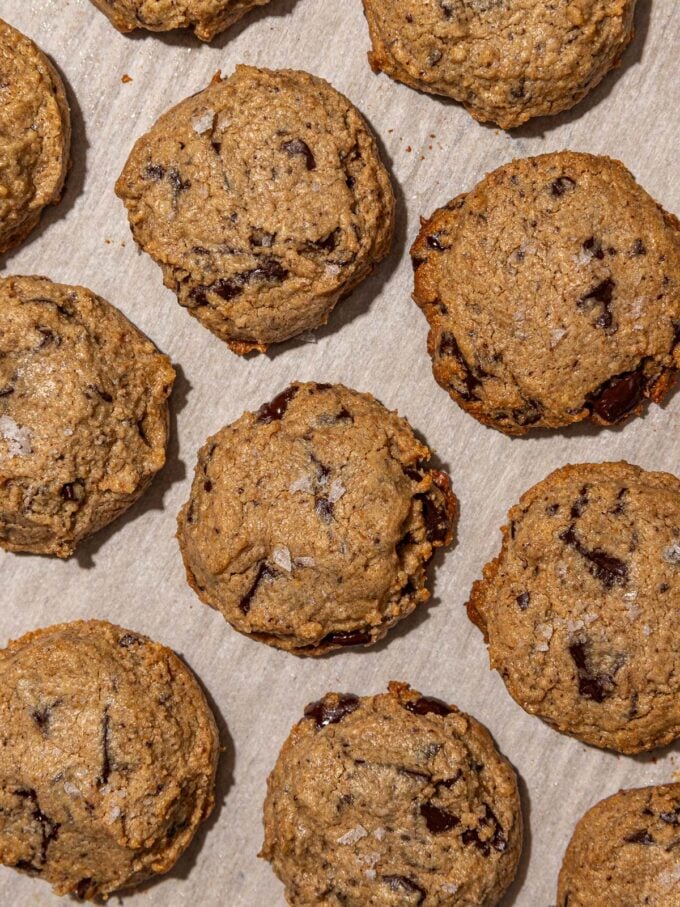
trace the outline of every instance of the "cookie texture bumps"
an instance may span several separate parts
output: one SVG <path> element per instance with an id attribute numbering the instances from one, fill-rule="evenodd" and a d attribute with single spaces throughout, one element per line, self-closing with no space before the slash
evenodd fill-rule
<path id="1" fill-rule="evenodd" d="M 301 655 L 318 655 L 336 647 L 372 644 L 429 597 L 426 567 L 436 548 L 450 543 L 456 506 L 447 475 L 428 466 L 431 451 L 416 438 L 408 423 L 370 396 L 337 385 L 293 384 L 254 413 L 248 413 L 210 438 L 200 452 L 190 497 L 178 516 L 178 537 L 190 585 L 204 602 L 220 611 L 235 629 L 258 640 Z"/>
<path id="2" fill-rule="evenodd" d="M 471 192 L 459 196 L 425 220 L 411 252 L 415 273 L 414 297 L 430 324 L 428 347 L 436 380 L 463 409 L 485 424 L 514 436 L 532 428 L 555 428 L 588 419 L 605 426 L 642 411 L 644 400 L 663 401 L 680 366 L 680 224 L 645 192 L 621 163 L 605 157 L 571 152 L 559 152 L 511 162 L 485 177 Z"/>
<path id="3" fill-rule="evenodd" d="M 481 628 L 488 644 L 491 666 L 499 671 L 511 695 L 528 713 L 538 715 L 559 731 L 573 735 L 588 744 L 632 754 L 670 743 L 680 734 L 680 613 L 680 480 L 670 474 L 649 472 L 624 462 L 570 465 L 556 471 L 528 491 L 510 511 L 499 556 L 485 567 L 483 579 L 474 584 L 468 606 L 469 617 Z"/>
<path id="4" fill-rule="evenodd" d="M 261 856 L 267 859 L 285 886 L 287 902 L 294 907 L 313 905 L 420 905 L 430 907 L 494 907 L 514 878 L 522 846 L 522 820 L 515 773 L 497 750 L 487 730 L 472 717 L 436 699 L 422 696 L 403 683 L 391 682 L 387 693 L 368 697 L 332 693 L 306 707 L 303 719 L 291 730 L 268 781 L 264 813 L 265 838 Z"/>
<path id="5" fill-rule="evenodd" d="M 23 241 L 37 225 L 44 207 L 59 202 L 68 168 L 71 135 L 70 114 L 62 80 L 45 55 L 31 40 L 0 19 L 0 253 L 5 252 Z"/>
<path id="6" fill-rule="evenodd" d="M 166 113 L 135 145 L 115 188 L 126 205 L 135 241 L 161 265 L 165 283 L 193 316 L 242 355 L 323 325 L 339 299 L 347 295 L 388 252 L 393 231 L 394 197 L 371 130 L 353 105 L 326 82 L 307 73 L 286 70 L 274 71 L 239 66 L 231 77 L 214 83 Z"/>
<path id="7" fill-rule="evenodd" d="M 373 49 L 368 58 L 373 69 L 424 92 L 447 96 L 461 102 L 478 121 L 493 122 L 506 129 L 521 125 L 532 117 L 554 114 L 574 106 L 615 66 L 632 38 L 635 0 L 558 0 L 549 4 L 542 0 L 431 0 L 363 0 Z"/>
<path id="8" fill-rule="evenodd" d="M 138 634 L 100 621 L 80 621 L 36 630 L 9 644 L 0 654 L 0 862 L 51 883 L 57 895 L 72 894 L 83 900 L 99 899 L 169 870 L 194 837 L 197 827 L 212 811 L 219 744 L 216 723 L 195 677 L 174 652 Z"/>
<path id="9" fill-rule="evenodd" d="M 567 850 L 559 878 L 557 907 L 609 907 L 613 904 L 629 907 L 648 905 L 652 907 L 668 907 L 680 903 L 680 872 L 678 868 L 677 847 L 680 840 L 680 783 L 660 786 L 625 790 L 597 804 L 585 814 L 578 824 Z"/>
<path id="10" fill-rule="evenodd" d="M 175 375 L 168 359 L 117 309 L 85 288 L 56 284 L 43 277 L 12 277 L 0 280 L 0 546 L 8 550 L 70 557 L 79 541 L 110 522 L 135 502 L 164 463 L 168 431 L 168 399 Z"/>
<path id="11" fill-rule="evenodd" d="M 210 41 L 220 32 L 236 22 L 252 9 L 266 4 L 270 0 L 92 0 L 95 6 L 104 12 L 118 30 L 125 33 L 139 28 L 157 32 L 190 27 L 201 40 Z"/>

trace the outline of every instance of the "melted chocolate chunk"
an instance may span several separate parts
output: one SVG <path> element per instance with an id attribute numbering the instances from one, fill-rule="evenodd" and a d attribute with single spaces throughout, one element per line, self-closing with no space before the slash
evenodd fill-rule
<path id="1" fill-rule="evenodd" d="M 428 830 L 434 834 L 440 834 L 451 830 L 460 824 L 460 819 L 459 817 L 436 806 L 430 802 L 421 804 L 420 812 L 426 822 Z"/>
<path id="2" fill-rule="evenodd" d="M 445 251 L 446 247 L 442 245 L 441 240 L 441 233 L 434 233 L 426 237 L 426 243 L 428 247 L 439 252 Z"/>
<path id="3" fill-rule="evenodd" d="M 210 493 L 213 489 L 213 485 L 212 481 L 208 480 L 204 480 L 203 487 L 206 493 Z"/>
<path id="4" fill-rule="evenodd" d="M 317 515 L 324 523 L 328 524 L 333 520 L 334 508 L 333 503 L 324 497 L 318 497 L 315 502 L 315 510 Z"/>
<path id="5" fill-rule="evenodd" d="M 338 696 L 338 701 L 333 705 L 327 698 L 311 703 L 304 708 L 304 717 L 313 719 L 318 729 L 331 724 L 337 723 L 357 709 L 360 704 L 359 698 L 353 694 L 342 694 Z"/>
<path id="6" fill-rule="evenodd" d="M 321 644 L 332 644 L 344 646 L 364 645 L 370 643 L 372 638 L 370 630 L 362 630 L 358 629 L 351 631 L 346 631 L 331 633 L 326 636 L 322 639 Z"/>
<path id="7" fill-rule="evenodd" d="M 31 712 L 31 717 L 35 722 L 40 730 L 44 733 L 47 731 L 51 715 L 51 706 L 44 706 L 43 708 L 37 709 Z"/>
<path id="8" fill-rule="evenodd" d="M 97 890 L 92 878 L 87 877 L 80 880 L 75 887 L 74 892 L 75 897 L 80 900 L 84 900 L 87 898 L 92 896 Z"/>
<path id="9" fill-rule="evenodd" d="M 604 259 L 605 254 L 602 248 L 600 241 L 591 236 L 583 242 L 583 250 L 590 254 L 594 258 L 600 260 Z"/>
<path id="10" fill-rule="evenodd" d="M 507 839 L 503 830 L 495 814 L 488 804 L 485 804 L 485 814 L 479 821 L 479 828 L 466 829 L 461 835 L 461 839 L 464 845 L 474 845 L 485 857 L 489 856 L 492 848 L 498 852 L 503 853 L 507 848 Z M 492 831 L 492 836 L 488 840 L 481 837 L 480 831 L 482 827 L 491 827 Z"/>
<path id="11" fill-rule="evenodd" d="M 240 610 L 245 614 L 249 613 L 251 606 L 252 600 L 261 582 L 268 578 L 274 577 L 276 574 L 265 561 L 261 561 L 253 584 L 250 589 L 243 598 L 239 604 Z"/>
<path id="12" fill-rule="evenodd" d="M 67 501 L 72 501 L 76 499 L 75 491 L 75 487 L 74 483 L 69 482 L 64 484 L 61 489 L 60 494 L 63 499 Z"/>
<path id="13" fill-rule="evenodd" d="M 521 610 L 525 611 L 528 607 L 530 602 L 530 592 L 523 592 L 516 597 L 517 603 Z"/>
<path id="14" fill-rule="evenodd" d="M 592 669 L 589 657 L 589 645 L 584 641 L 575 641 L 569 645 L 569 653 L 577 668 L 579 694 L 585 698 L 601 703 L 612 693 L 615 685 L 612 675 L 606 672 L 597 672 Z"/>
<path id="15" fill-rule="evenodd" d="M 47 857 L 47 852 L 50 844 L 57 839 L 61 825 L 45 814 L 40 807 L 35 789 L 16 790 L 16 795 L 22 798 L 27 799 L 33 804 L 32 818 L 40 824 L 41 841 L 39 859 L 41 865 L 45 864 Z"/>
<path id="16" fill-rule="evenodd" d="M 674 811 L 667 812 L 663 812 L 659 814 L 659 818 L 665 823 L 671 825 L 676 826 L 680 825 L 680 805 L 678 805 Z"/>
<path id="17" fill-rule="evenodd" d="M 293 156 L 300 155 L 305 158 L 306 168 L 309 172 L 316 168 L 316 161 L 308 145 L 302 140 L 298 138 L 283 143 L 281 147 L 288 155 Z"/>
<path id="18" fill-rule="evenodd" d="M 257 412 L 257 421 L 267 424 L 282 419 L 291 401 L 298 392 L 298 386 L 291 386 L 278 394 L 271 402 L 262 405 Z"/>
<path id="19" fill-rule="evenodd" d="M 410 700 L 404 703 L 404 708 L 414 714 L 419 715 L 435 714 L 444 717 L 448 716 L 451 712 L 449 706 L 443 701 L 433 697 L 428 697 L 422 696 L 415 700 Z"/>
<path id="20" fill-rule="evenodd" d="M 419 894 L 418 904 L 423 903 L 427 896 L 427 891 L 411 879 L 398 875 L 387 875 L 382 877 L 383 881 L 387 883 L 393 892 L 404 891 L 410 894 Z"/>
<path id="21" fill-rule="evenodd" d="M 582 543 L 576 534 L 574 524 L 572 524 L 558 536 L 561 540 L 571 547 L 588 562 L 589 569 L 593 576 L 599 580 L 607 588 L 611 588 L 616 585 L 625 585 L 628 580 L 628 567 L 624 562 L 600 549 L 590 550 Z"/>
<path id="22" fill-rule="evenodd" d="M 643 256 L 647 254 L 645 245 L 642 240 L 638 238 L 635 241 L 632 248 L 632 254 L 635 256 Z"/>
<path id="23" fill-rule="evenodd" d="M 463 377 L 457 379 L 463 381 L 465 386 L 464 390 L 459 387 L 455 387 L 457 391 L 464 400 L 469 401 L 474 397 L 476 388 L 480 385 L 480 381 L 475 377 L 471 368 L 463 356 L 454 335 L 448 332 L 443 332 L 439 345 L 439 356 L 450 356 L 456 360 L 463 372 Z"/>
<path id="24" fill-rule="evenodd" d="M 611 379 L 603 385 L 589 397 L 593 412 L 606 422 L 613 423 L 617 421 L 630 411 L 634 410 L 641 400 L 646 383 L 642 367 L 634 371 L 622 374 Z"/>
<path id="25" fill-rule="evenodd" d="M 156 164 L 158 165 L 149 165 L 143 170 L 144 178 L 156 181 L 160 181 L 165 176 L 166 170 L 162 165 Z"/>
<path id="26" fill-rule="evenodd" d="M 171 186 L 175 194 L 186 190 L 191 187 L 191 180 L 182 180 L 180 173 L 176 168 L 170 168 L 167 172 L 167 179 Z"/>
<path id="27" fill-rule="evenodd" d="M 593 303 L 599 303 L 602 307 L 602 312 L 595 321 L 596 326 L 608 330 L 612 328 L 613 324 L 613 315 L 611 311 L 611 306 L 613 299 L 613 294 L 616 284 L 611 278 L 607 278 L 594 287 L 579 300 L 577 304 L 579 308 L 586 309 Z"/>
<path id="28" fill-rule="evenodd" d="M 107 705 L 104 710 L 102 720 L 101 738 L 102 754 L 102 761 L 100 774 L 97 780 L 98 786 L 102 786 L 108 783 L 112 767 L 110 749 L 110 717 Z"/>
<path id="29" fill-rule="evenodd" d="M 572 505 L 570 513 L 572 519 L 577 519 L 582 515 L 589 502 L 588 489 L 588 485 L 582 487 L 579 493 L 579 497 L 573 505 Z"/>
<path id="30" fill-rule="evenodd" d="M 648 845 L 654 844 L 655 840 L 651 834 L 649 833 L 647 829 L 641 829 L 634 832 L 624 838 L 624 842 L 633 844 Z"/>
<path id="31" fill-rule="evenodd" d="M 130 633 L 126 633 L 119 639 L 118 643 L 120 647 L 127 648 L 142 642 L 140 638 Z"/>
<path id="32" fill-rule="evenodd" d="M 310 249 L 332 252 L 336 248 L 340 233 L 340 228 L 337 228 L 331 232 L 324 238 L 314 241 L 312 241 L 307 244 Z"/>
<path id="33" fill-rule="evenodd" d="M 576 183 L 572 178 L 563 175 L 554 180 L 549 187 L 551 194 L 555 197 L 560 197 L 564 195 L 566 191 L 575 187 Z"/>
<path id="34" fill-rule="evenodd" d="M 434 543 L 438 542 L 444 543 L 448 536 L 450 528 L 450 522 L 448 514 L 444 508 L 439 506 L 431 497 L 426 494 L 421 494 L 416 496 L 422 503 L 427 540 Z"/>
<path id="35" fill-rule="evenodd" d="M 262 257 L 258 266 L 251 270 L 244 273 L 238 277 L 246 282 L 256 280 L 263 280 L 277 282 L 282 282 L 289 274 L 288 270 L 283 267 L 278 259 L 270 256 L 268 257 Z"/>

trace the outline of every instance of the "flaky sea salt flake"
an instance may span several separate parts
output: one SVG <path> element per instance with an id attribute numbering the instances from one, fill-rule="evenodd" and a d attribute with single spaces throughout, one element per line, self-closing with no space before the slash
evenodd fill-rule
<path id="1" fill-rule="evenodd" d="M 368 833 L 364 827 L 360 824 L 358 824 L 352 829 L 336 840 L 338 844 L 345 845 L 351 845 L 366 837 Z"/>

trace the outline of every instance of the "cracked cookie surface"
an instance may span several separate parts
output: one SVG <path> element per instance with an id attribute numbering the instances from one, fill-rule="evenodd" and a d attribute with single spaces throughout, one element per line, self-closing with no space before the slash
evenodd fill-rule
<path id="1" fill-rule="evenodd" d="M 474 584 L 467 607 L 470 618 L 481 628 L 488 644 L 491 667 L 499 671 L 511 695 L 528 713 L 538 715 L 558 730 L 593 745 L 631 754 L 668 744 L 680 734 L 680 616 L 680 480 L 670 474 L 649 472 L 625 462 L 571 465 L 558 470 L 526 492 L 509 514 L 500 555 L 484 568 L 484 578 Z"/>
<path id="2" fill-rule="evenodd" d="M 105 898 L 111 893 L 167 871 L 189 844 L 197 828 L 212 810 L 219 743 L 215 721 L 198 682 L 176 653 L 146 637 L 102 621 L 80 621 L 47 627 L 25 635 L 0 652 L 0 862 L 50 882 L 58 895 L 74 894 L 81 899 Z"/>
<path id="3" fill-rule="evenodd" d="M 241 355 L 323 325 L 337 302 L 359 284 L 388 252 L 393 231 L 394 197 L 371 130 L 353 105 L 325 81 L 300 71 L 272 71 L 239 65 L 231 77 L 217 82 L 170 110 L 137 142 L 115 187 L 126 206 L 134 239 L 162 268 L 164 281 L 191 314 Z"/>
<path id="4" fill-rule="evenodd" d="M 271 0 L 91 0 L 94 4 L 106 15 L 117 29 L 125 33 L 139 28 L 154 31 L 165 31 L 182 28 L 191 28 L 201 40 L 210 41 L 220 32 L 236 22 L 252 9 L 267 4 Z"/>
<path id="5" fill-rule="evenodd" d="M 71 133 L 69 109 L 62 80 L 45 55 L 31 40 L 0 19 L 0 254 L 21 243 L 37 225 L 44 207 L 59 202 L 68 168 Z"/>
<path id="6" fill-rule="evenodd" d="M 42 277 L 12 277 L 0 280 L 0 548 L 69 557 L 81 540 L 110 522 L 138 499 L 164 462 L 168 433 L 168 399 L 175 376 L 169 361 L 119 310 L 83 287 L 60 285 Z"/>
<path id="7" fill-rule="evenodd" d="M 470 193 L 460 196 L 425 220 L 411 252 L 415 273 L 414 299 L 430 323 L 428 347 L 436 380 L 462 408 L 481 422 L 511 435 L 520 435 L 532 428 L 556 428 L 589 418 L 605 426 L 640 412 L 646 399 L 661 402 L 680 368 L 680 224 L 645 192 L 621 163 L 605 157 L 569 152 L 558 152 L 511 162 L 486 176 Z"/>
<path id="8" fill-rule="evenodd" d="M 680 871 L 677 854 L 680 843 L 680 783 L 645 788 L 624 790 L 598 803 L 587 812 L 578 823 L 566 852 L 559 878 L 557 907 L 635 907 L 642 904 L 652 907 L 669 907 L 680 902 Z"/>
<path id="9" fill-rule="evenodd" d="M 336 385 L 294 384 L 254 413 L 247 413 L 209 439 L 200 451 L 190 498 L 178 516 L 178 537 L 190 585 L 204 602 L 219 610 L 235 629 L 260 641 L 303 655 L 315 655 L 343 646 L 372 644 L 429 597 L 426 567 L 436 547 L 450 544 L 456 505 L 447 475 L 427 466 L 431 451 L 415 437 L 408 423 L 370 396 Z"/>
<path id="10" fill-rule="evenodd" d="M 294 907 L 310 905 L 404 907 L 494 907 L 514 878 L 522 846 L 522 818 L 515 773 L 495 746 L 487 730 L 472 717 L 436 699 L 422 696 L 403 683 L 391 682 L 386 694 L 359 698 L 350 694 L 331 693 L 306 707 L 303 719 L 291 730 L 268 781 L 264 813 L 265 837 L 261 856 L 268 860 L 285 886 L 287 902 Z"/>
<path id="11" fill-rule="evenodd" d="M 521 125 L 532 117 L 554 114 L 574 106 L 616 65 L 633 36 L 634 0 L 560 0 L 550 3 L 537 0 L 373 0 L 363 0 L 373 49 L 369 56 L 372 68 L 412 87 L 433 94 L 444 95 L 463 103 L 472 116 L 483 122 L 494 122 L 506 129 Z"/>

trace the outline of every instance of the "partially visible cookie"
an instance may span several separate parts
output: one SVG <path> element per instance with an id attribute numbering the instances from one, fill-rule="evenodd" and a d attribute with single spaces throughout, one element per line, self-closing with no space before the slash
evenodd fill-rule
<path id="1" fill-rule="evenodd" d="M 102 621 L 75 621 L 30 632 L 0 652 L 0 862 L 50 882 L 58 895 L 73 894 L 84 900 L 100 899 L 169 870 L 187 847 L 201 822 L 212 812 L 219 741 L 215 721 L 201 689 L 191 671 L 173 651 L 138 634 Z"/>
<path id="2" fill-rule="evenodd" d="M 0 279 L 0 548 L 69 557 L 82 539 L 110 522 L 134 503 L 164 464 L 168 432 L 168 398 L 176 375 L 168 360 L 119 310 L 87 289 L 57 284 L 43 277 L 13 277 Z"/>
<path id="3" fill-rule="evenodd" d="M 589 419 L 606 426 L 641 411 L 646 398 L 659 403 L 667 393 L 680 366 L 680 224 L 649 196 L 621 163 L 606 157 L 570 152 L 558 152 L 511 162 L 490 173 L 469 194 L 461 195 L 426 219 L 411 252 L 415 273 L 414 301 L 422 308 L 430 326 L 428 346 L 436 379 L 460 406 L 483 423 L 513 436 L 532 428 L 554 428 Z"/>
<path id="4" fill-rule="evenodd" d="M 115 187 L 126 206 L 135 241 L 161 265 L 165 284 L 175 292 L 181 305 L 240 355 L 324 325 L 337 302 L 361 282 L 389 250 L 394 223 L 394 197 L 372 133 L 355 107 L 325 81 L 300 71 L 273 71 L 238 65 L 233 76 L 217 82 L 171 109 L 137 142 Z"/>
<path id="5" fill-rule="evenodd" d="M 68 168 L 71 135 L 70 114 L 62 80 L 45 55 L 31 40 L 0 18 L 0 254 L 23 241 L 37 225 L 44 207 L 59 202 Z"/>
<path id="6" fill-rule="evenodd" d="M 217 34 L 236 22 L 250 10 L 269 2 L 269 0 L 91 0 L 108 17 L 117 29 L 124 33 L 132 31 L 139 28 L 157 32 L 183 28 L 192 28 L 197 37 L 204 41 L 211 41 Z"/>
<path id="7" fill-rule="evenodd" d="M 558 883 L 557 907 L 637 907 L 642 904 L 651 907 L 671 907 L 680 903 L 680 872 L 677 849 L 680 844 L 680 783 L 625 790 L 598 803 L 583 816 L 577 825 L 565 855 Z"/>
<path id="8" fill-rule="evenodd" d="M 318 655 L 336 647 L 373 644 L 429 597 L 426 567 L 436 548 L 450 543 L 456 506 L 447 475 L 427 466 L 432 452 L 416 438 L 408 423 L 370 396 L 337 385 L 293 384 L 254 413 L 248 413 L 210 438 L 200 452 L 190 497 L 178 517 L 178 537 L 190 585 L 204 602 L 220 611 L 235 629 L 258 640 L 300 655 Z"/>
<path id="9" fill-rule="evenodd" d="M 484 578 L 473 586 L 468 607 L 469 617 L 483 630 L 492 667 L 499 671 L 511 695 L 528 713 L 538 715 L 558 730 L 593 745 L 631 754 L 665 745 L 680 735 L 680 505 L 680 480 L 671 474 L 650 472 L 624 462 L 570 465 L 556 471 L 525 493 L 510 511 L 500 555 L 484 568 Z"/>
<path id="10" fill-rule="evenodd" d="M 392 682 L 387 693 L 368 697 L 331 693 L 305 708 L 305 716 L 292 730 L 269 777 L 264 812 L 265 839 L 261 853 L 284 884 L 287 902 L 294 907 L 343 904 L 347 907 L 423 905 L 427 907 L 494 907 L 515 877 L 522 845 L 522 818 L 515 774 L 482 724 L 454 707 L 411 690 L 406 684 Z"/>
<path id="11" fill-rule="evenodd" d="M 554 114 L 574 106 L 616 65 L 633 36 L 634 0 L 589 0 L 548 3 L 543 0 L 431 0 L 363 0 L 373 49 L 369 56 L 372 68 L 421 91 L 447 96 L 461 102 L 477 121 L 494 122 L 506 130 L 520 125 L 533 117 Z"/>

